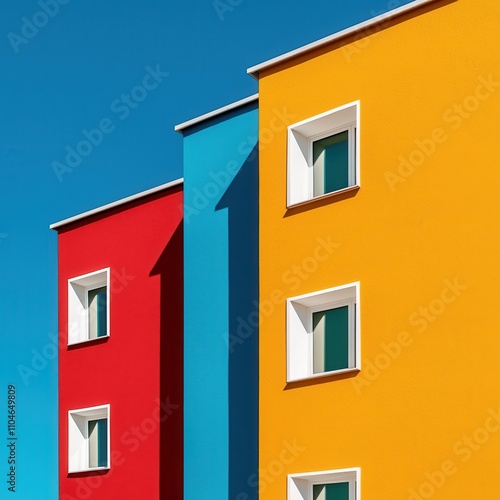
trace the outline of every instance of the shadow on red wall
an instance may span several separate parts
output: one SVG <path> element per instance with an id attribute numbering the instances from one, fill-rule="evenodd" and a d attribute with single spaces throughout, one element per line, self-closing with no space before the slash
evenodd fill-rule
<path id="1" fill-rule="evenodd" d="M 182 500 L 183 496 L 183 341 L 183 227 L 182 220 L 151 271 L 150 276 L 159 275 L 161 289 L 160 304 L 161 308 L 160 313 L 160 397 L 162 410 L 160 424 L 160 499 Z"/>

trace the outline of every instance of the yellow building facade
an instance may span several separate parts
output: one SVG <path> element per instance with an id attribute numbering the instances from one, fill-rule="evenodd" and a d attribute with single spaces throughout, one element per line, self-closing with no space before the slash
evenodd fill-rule
<path id="1" fill-rule="evenodd" d="M 500 239 L 497 221 L 500 215 L 500 3 L 493 0 L 418 0 L 359 26 L 248 70 L 259 79 L 260 123 L 260 467 L 258 482 L 261 500 L 341 500 L 495 499 L 500 498 L 498 467 L 500 463 L 500 317 L 496 314 L 500 301 Z"/>

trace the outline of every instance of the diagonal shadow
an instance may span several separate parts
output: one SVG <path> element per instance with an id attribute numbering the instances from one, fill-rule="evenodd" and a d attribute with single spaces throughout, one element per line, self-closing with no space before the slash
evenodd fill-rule
<path id="1" fill-rule="evenodd" d="M 183 499 L 183 338 L 183 222 L 181 221 L 151 271 L 150 276 L 160 275 L 160 283 L 160 401 L 164 402 L 168 399 L 172 403 L 178 406 L 164 421 L 160 421 L 160 481 L 159 490 L 161 499 L 179 500 Z"/>
<path id="2" fill-rule="evenodd" d="M 248 478 L 258 472 L 258 302 L 259 296 L 258 273 L 258 243 L 259 239 L 258 224 L 258 149 L 256 145 L 216 206 L 216 210 L 228 209 L 228 229 L 229 287 L 228 324 L 230 336 L 238 337 L 241 341 L 234 345 L 230 341 L 228 357 L 229 457 L 229 476 L 228 499 L 239 498 L 239 494 L 249 489 Z M 257 499 L 257 491 L 252 491 L 251 496 L 246 496 L 247 499 Z"/>

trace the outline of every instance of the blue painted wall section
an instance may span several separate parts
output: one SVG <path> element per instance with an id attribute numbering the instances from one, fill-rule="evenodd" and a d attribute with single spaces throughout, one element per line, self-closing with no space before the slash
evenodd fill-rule
<path id="1" fill-rule="evenodd" d="M 185 480 L 184 499 L 189 500 L 248 500 L 257 498 L 256 486 L 252 486 L 258 472 L 258 165 L 257 143 L 258 129 L 257 100 L 184 129 L 185 297 L 185 429 Z"/>

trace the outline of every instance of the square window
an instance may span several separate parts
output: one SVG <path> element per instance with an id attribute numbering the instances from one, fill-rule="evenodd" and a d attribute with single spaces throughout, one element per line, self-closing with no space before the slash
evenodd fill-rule
<path id="1" fill-rule="evenodd" d="M 359 100 L 316 116 L 293 125 L 288 128 L 287 195 L 287 206 L 291 206 L 333 193 L 340 192 L 355 187 L 359 187 Z"/>
<path id="2" fill-rule="evenodd" d="M 287 381 L 292 381 L 323 376 L 334 373 L 340 373 L 360 369 L 360 340 L 359 305 L 359 282 L 346 285 L 287 299 Z"/>
<path id="3" fill-rule="evenodd" d="M 109 336 L 109 268 L 68 280 L 68 345 L 74 344 Z"/>
<path id="4" fill-rule="evenodd" d="M 288 476 L 288 493 L 287 500 L 359 500 L 360 496 L 359 489 L 360 468 L 353 468 L 351 469 L 345 469 L 299 474 L 293 474 Z"/>
<path id="5" fill-rule="evenodd" d="M 87 471 L 96 469 L 109 468 L 109 450 L 110 446 L 109 433 L 109 405 L 99 406 L 69 411 L 68 432 L 68 469 L 69 473 Z"/>

